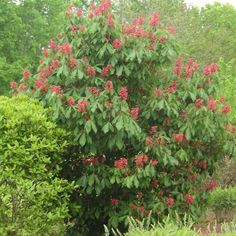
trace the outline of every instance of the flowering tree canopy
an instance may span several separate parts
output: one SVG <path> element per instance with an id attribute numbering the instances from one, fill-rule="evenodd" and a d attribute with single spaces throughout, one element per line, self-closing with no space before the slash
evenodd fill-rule
<path id="1" fill-rule="evenodd" d="M 218 96 L 217 89 L 219 79 L 216 77 L 217 65 L 212 64 L 202 69 L 196 62 L 178 57 L 173 65 L 172 61 L 177 54 L 173 35 L 174 31 L 173 27 L 164 27 L 160 22 L 159 13 L 153 13 L 147 23 L 142 17 L 135 19 L 129 24 L 122 22 L 112 14 L 110 0 L 104 0 L 99 5 L 91 4 L 89 11 L 85 15 L 80 8 L 70 5 L 66 13 L 68 23 L 64 30 L 58 34 L 56 40 L 50 40 L 49 47 L 44 49 L 37 74 L 33 76 L 25 69 L 21 84 L 10 83 L 15 94 L 22 92 L 41 100 L 47 106 L 52 107 L 54 117 L 60 125 L 71 131 L 74 138 L 74 149 L 68 153 L 67 164 L 64 170 L 64 176 L 76 182 L 77 186 L 72 197 L 71 212 L 73 218 L 81 231 L 89 235 L 100 235 L 104 223 L 113 228 L 119 226 L 123 229 L 127 223 L 127 215 L 140 219 L 151 215 L 151 219 L 155 221 L 176 210 L 182 215 L 185 211 L 196 217 L 201 211 L 198 206 L 203 204 L 207 196 L 207 192 L 216 185 L 206 187 L 202 180 L 202 175 L 213 172 L 215 163 L 224 155 L 226 149 L 232 153 L 233 147 L 227 138 L 234 128 L 227 124 L 226 114 L 232 109 Z"/>

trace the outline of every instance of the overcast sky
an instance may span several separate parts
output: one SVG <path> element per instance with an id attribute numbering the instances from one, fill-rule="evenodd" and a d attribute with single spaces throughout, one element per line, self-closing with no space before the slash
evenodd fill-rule
<path id="1" fill-rule="evenodd" d="M 208 3 L 213 3 L 217 0 L 185 0 L 186 3 L 199 6 L 203 6 Z M 236 0 L 219 0 L 216 2 L 225 3 L 229 3 L 236 7 Z"/>

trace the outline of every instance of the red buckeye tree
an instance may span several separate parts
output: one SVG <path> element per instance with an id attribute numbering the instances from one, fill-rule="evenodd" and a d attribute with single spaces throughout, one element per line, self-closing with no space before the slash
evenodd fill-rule
<path id="1" fill-rule="evenodd" d="M 173 35 L 173 27 L 164 27 L 159 21 L 159 14 L 154 13 L 147 22 L 141 17 L 136 19 L 131 23 L 121 22 L 112 13 L 110 0 L 104 0 L 99 5 L 91 4 L 89 11 L 83 14 L 81 9 L 71 5 L 66 13 L 68 23 L 63 31 L 59 33 L 56 40 L 50 40 L 49 47 L 44 49 L 37 74 L 33 76 L 25 69 L 22 84 L 10 83 L 15 94 L 22 92 L 41 100 L 45 105 L 52 108 L 53 115 L 59 125 L 71 131 L 74 138 L 74 148 L 68 151 L 63 175 L 69 179 L 75 181 L 77 185 L 71 199 L 71 215 L 76 227 L 71 230 L 73 236 L 78 231 L 85 235 L 100 235 L 104 224 L 125 229 L 128 215 L 141 220 L 150 215 L 153 221 L 159 220 L 165 215 L 176 211 L 180 214 L 186 212 L 194 216 L 199 215 L 207 195 L 207 189 L 202 188 L 202 176 L 213 172 L 215 163 L 224 155 L 226 149 L 232 152 L 231 144 L 228 140 L 228 134 L 235 128 L 227 124 L 226 114 L 230 111 L 230 107 L 222 102 L 217 93 L 218 80 L 216 76 L 217 64 L 212 64 L 202 69 L 192 60 L 184 61 L 181 57 L 177 57 L 176 62 L 171 64 L 172 59 L 177 55 Z"/>

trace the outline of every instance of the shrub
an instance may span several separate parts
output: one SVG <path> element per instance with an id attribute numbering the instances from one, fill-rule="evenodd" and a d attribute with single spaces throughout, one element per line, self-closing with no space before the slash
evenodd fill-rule
<path id="1" fill-rule="evenodd" d="M 66 141 L 64 141 L 67 136 L 66 132 L 56 127 L 47 117 L 48 112 L 37 102 L 23 96 L 13 97 L 15 98 L 0 97 L 0 160 L 1 164 L 0 179 L 0 235 L 48 235 L 53 234 L 62 235 L 65 228 L 64 218 L 68 217 L 68 208 L 69 192 L 71 188 L 67 181 L 57 177 L 60 169 L 59 165 L 62 161 L 60 154 L 68 145 Z"/>
<path id="2" fill-rule="evenodd" d="M 173 37 L 173 27 L 163 28 L 159 21 L 159 16 L 156 12 L 151 16 L 149 22 L 143 22 L 143 18 L 135 19 L 132 24 L 121 23 L 110 11 L 110 0 L 104 0 L 97 6 L 92 4 L 88 14 L 82 14 L 82 10 L 70 5 L 67 12 L 68 24 L 55 40 L 50 40 L 49 48 L 43 50 L 43 54 L 37 74 L 33 76 L 25 69 L 21 85 L 11 83 L 15 94 L 22 91 L 44 102 L 45 106 L 51 106 L 54 118 L 60 125 L 73 133 L 76 146 L 68 152 L 67 163 L 62 174 L 69 179 L 76 181 L 78 188 L 74 192 L 71 205 L 71 211 L 76 227 L 70 232 L 74 236 L 79 231 L 84 235 L 101 235 L 103 224 L 123 230 L 127 225 L 127 215 L 140 219 L 145 218 L 152 211 L 152 222 L 160 219 L 167 214 L 177 211 L 181 214 L 187 212 L 195 217 L 201 213 L 199 206 L 203 205 L 207 197 L 207 191 L 202 187 L 202 175 L 213 172 L 215 163 L 228 151 L 230 155 L 234 150 L 234 143 L 227 140 L 230 135 L 224 129 L 227 124 L 226 114 L 230 112 L 230 106 L 221 102 L 217 94 L 219 80 L 216 76 L 217 64 L 212 64 L 202 69 L 192 60 L 185 61 L 179 56 L 173 68 L 171 62 L 176 55 L 176 49 Z M 232 132 L 233 127 L 227 125 L 227 130 Z"/>

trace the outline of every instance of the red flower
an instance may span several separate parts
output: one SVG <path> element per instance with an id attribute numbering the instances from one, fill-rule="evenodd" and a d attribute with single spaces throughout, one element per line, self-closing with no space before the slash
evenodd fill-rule
<path id="1" fill-rule="evenodd" d="M 114 27 L 114 23 L 113 18 L 111 13 L 108 13 L 107 18 L 107 25 L 112 28 Z"/>
<path id="2" fill-rule="evenodd" d="M 66 43 L 63 44 L 59 46 L 58 45 L 58 50 L 64 54 L 66 55 L 70 55 L 72 52 L 72 48 L 70 44 Z"/>
<path id="3" fill-rule="evenodd" d="M 18 85 L 15 81 L 11 81 L 10 84 L 10 88 L 12 89 L 16 89 Z"/>
<path id="4" fill-rule="evenodd" d="M 159 181 L 155 179 L 156 180 L 152 180 L 151 182 L 151 186 L 154 188 L 157 186 Z"/>
<path id="5" fill-rule="evenodd" d="M 102 69 L 102 73 L 101 76 L 104 77 L 108 77 L 111 69 L 112 67 L 112 65 L 108 64 L 110 65 L 108 65 Z"/>
<path id="6" fill-rule="evenodd" d="M 139 154 L 141 155 L 137 155 L 135 158 L 136 167 L 139 168 L 143 168 L 145 162 L 146 163 L 148 160 L 148 156 L 147 155 Z"/>
<path id="7" fill-rule="evenodd" d="M 72 69 L 74 69 L 77 65 L 77 59 L 75 58 L 71 58 L 69 62 L 71 70 Z"/>
<path id="8" fill-rule="evenodd" d="M 150 165 L 155 166 L 159 163 L 158 162 L 157 160 L 151 160 L 150 163 Z"/>
<path id="9" fill-rule="evenodd" d="M 73 33 L 77 33 L 78 31 L 78 29 L 76 25 L 72 25 L 74 26 L 71 26 L 70 31 Z"/>
<path id="10" fill-rule="evenodd" d="M 160 39 L 160 43 L 165 43 L 167 39 L 167 36 L 165 35 L 161 35 Z"/>
<path id="11" fill-rule="evenodd" d="M 157 144 L 161 145 L 162 143 L 162 138 L 160 137 L 159 136 L 156 140 Z"/>
<path id="12" fill-rule="evenodd" d="M 142 192 L 138 192 L 137 194 L 137 198 L 139 198 L 139 199 L 143 197 L 143 196 Z"/>
<path id="13" fill-rule="evenodd" d="M 22 91 L 26 90 L 27 86 L 26 88 L 26 85 L 22 84 L 19 84 L 19 90 Z"/>
<path id="14" fill-rule="evenodd" d="M 157 96 L 160 96 L 162 91 L 161 89 L 157 88 L 156 88 L 154 93 L 156 97 Z"/>
<path id="15" fill-rule="evenodd" d="M 207 77 L 208 76 L 209 76 L 217 71 L 217 69 L 218 65 L 214 63 L 210 65 L 205 67 L 203 71 L 203 75 Z"/>
<path id="16" fill-rule="evenodd" d="M 55 50 L 59 49 L 58 48 L 57 43 L 56 45 L 56 41 L 55 43 L 51 38 L 49 44 L 50 49 Z"/>
<path id="17" fill-rule="evenodd" d="M 105 90 L 109 91 L 113 90 L 113 85 L 112 81 L 106 81 L 105 88 Z"/>
<path id="18" fill-rule="evenodd" d="M 231 106 L 229 105 L 225 105 L 227 106 L 223 106 L 222 109 L 222 113 L 224 114 L 228 114 L 231 110 Z"/>
<path id="19" fill-rule="evenodd" d="M 92 95 L 98 95 L 99 97 L 101 90 L 96 88 L 97 87 L 89 87 L 88 90 Z"/>
<path id="20" fill-rule="evenodd" d="M 59 66 L 59 60 L 52 60 L 52 64 L 51 62 L 53 70 L 57 69 Z"/>
<path id="21" fill-rule="evenodd" d="M 30 74 L 29 70 L 26 68 L 25 68 L 23 72 L 23 76 L 24 80 L 27 80 L 29 78 Z"/>
<path id="22" fill-rule="evenodd" d="M 213 111 L 217 110 L 216 102 L 214 98 L 210 98 L 208 101 L 208 103 L 207 107 L 209 110 L 213 110 Z"/>
<path id="23" fill-rule="evenodd" d="M 154 12 L 151 17 L 149 24 L 150 26 L 155 27 L 159 24 L 160 19 L 160 15 L 158 13 Z"/>
<path id="24" fill-rule="evenodd" d="M 170 34 L 173 35 L 174 35 L 176 31 L 176 27 L 172 26 L 169 26 L 165 29 L 167 29 L 167 32 L 168 30 Z"/>
<path id="25" fill-rule="evenodd" d="M 208 169 L 207 168 L 207 163 L 203 160 L 201 160 L 198 164 L 200 165 L 198 166 L 204 170 Z"/>
<path id="26" fill-rule="evenodd" d="M 105 104 L 106 107 L 108 107 L 112 106 L 112 103 L 110 101 L 106 101 Z"/>
<path id="27" fill-rule="evenodd" d="M 166 201 L 168 206 L 172 206 L 174 203 L 174 199 L 172 198 L 167 198 L 167 200 Z"/>
<path id="28" fill-rule="evenodd" d="M 121 40 L 117 39 L 115 39 L 112 44 L 113 48 L 118 49 L 120 49 L 122 47 L 122 43 Z"/>
<path id="29" fill-rule="evenodd" d="M 74 99 L 70 97 L 67 99 L 67 102 L 69 106 L 73 106 L 75 103 Z"/>
<path id="30" fill-rule="evenodd" d="M 173 70 L 174 73 L 178 76 L 182 75 L 181 74 L 182 66 L 182 57 L 178 56 L 180 57 L 177 57 L 175 64 L 175 66 Z"/>
<path id="31" fill-rule="evenodd" d="M 149 131 L 149 133 L 154 134 L 157 132 L 157 126 L 152 126 Z"/>
<path id="32" fill-rule="evenodd" d="M 140 212 L 144 212 L 145 210 L 146 209 L 142 206 L 141 206 L 136 209 Z"/>
<path id="33" fill-rule="evenodd" d="M 48 51 L 46 50 L 48 49 L 43 48 L 42 51 L 43 55 L 47 58 L 49 55 Z"/>
<path id="34" fill-rule="evenodd" d="M 54 85 L 50 87 L 50 90 L 54 93 L 58 94 L 62 94 L 63 92 L 60 86 L 58 86 Z"/>
<path id="35" fill-rule="evenodd" d="M 111 201 L 112 206 L 117 206 L 119 204 L 119 200 L 114 198 L 112 198 Z"/>
<path id="36" fill-rule="evenodd" d="M 202 100 L 204 99 L 197 99 L 195 103 L 197 108 L 199 108 L 199 110 L 202 106 L 204 101 Z"/>
<path id="37" fill-rule="evenodd" d="M 136 108 L 131 108 L 130 113 L 130 114 L 132 118 L 132 119 L 136 120 L 138 117 L 140 110 L 140 108 L 138 107 L 134 107 Z"/>
<path id="38" fill-rule="evenodd" d="M 194 201 L 194 197 L 190 194 L 185 194 L 184 197 L 184 201 L 189 204 L 193 204 Z"/>
<path id="39" fill-rule="evenodd" d="M 185 137 L 183 133 L 176 133 L 178 134 L 173 134 L 173 138 L 176 143 L 178 143 L 183 142 Z"/>
<path id="40" fill-rule="evenodd" d="M 153 147 L 153 138 L 151 137 L 146 137 L 145 141 L 147 146 L 151 147 L 152 145 Z"/>
<path id="41" fill-rule="evenodd" d="M 77 8 L 77 12 L 76 12 L 78 17 L 82 16 L 82 9 L 81 8 Z"/>
<path id="42" fill-rule="evenodd" d="M 34 86 L 34 87 L 36 90 L 39 89 L 43 92 L 46 92 L 47 90 L 47 86 L 44 80 L 40 79 L 38 80 L 36 80 Z"/>
<path id="43" fill-rule="evenodd" d="M 129 206 L 131 209 L 135 209 L 137 207 L 132 203 L 130 203 Z"/>
<path id="44" fill-rule="evenodd" d="M 126 167 L 128 163 L 127 159 L 125 158 L 120 158 L 119 160 L 115 160 L 114 165 L 116 169 L 122 169 Z"/>
<path id="45" fill-rule="evenodd" d="M 93 67 L 89 66 L 87 69 L 87 75 L 90 77 L 94 77 L 95 75 L 95 69 Z"/>
<path id="46" fill-rule="evenodd" d="M 220 100 L 221 103 L 224 103 L 225 101 L 225 97 L 223 96 L 221 96 L 219 100 Z"/>
<path id="47" fill-rule="evenodd" d="M 207 189 L 210 191 L 214 190 L 217 186 L 217 182 L 214 180 L 213 180 L 208 184 Z"/>
<path id="48" fill-rule="evenodd" d="M 82 100 L 77 104 L 78 110 L 78 112 L 82 112 L 82 113 L 86 112 L 88 103 L 87 100 L 84 99 Z"/>
<path id="49" fill-rule="evenodd" d="M 122 87 L 119 92 L 119 95 L 122 100 L 127 100 L 128 98 L 128 91 L 126 87 Z"/>

